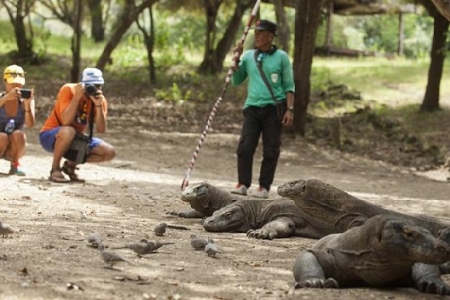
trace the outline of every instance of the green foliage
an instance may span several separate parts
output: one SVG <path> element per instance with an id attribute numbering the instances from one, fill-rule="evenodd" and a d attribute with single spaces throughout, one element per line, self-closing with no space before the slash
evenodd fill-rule
<path id="1" fill-rule="evenodd" d="M 417 113 L 419 104 L 422 102 L 427 81 L 429 63 L 429 59 L 413 60 L 398 58 L 391 60 L 384 58 L 332 59 L 314 57 L 311 81 L 312 99 L 308 108 L 309 113 L 325 116 L 338 115 L 351 112 L 368 105 L 372 108 L 381 106 L 388 107 L 402 107 L 406 105 L 414 105 Z M 357 91 L 362 96 L 362 100 L 347 100 L 320 96 L 327 92 L 328 87 L 345 85 L 350 92 Z M 448 100 L 450 96 L 450 60 L 447 59 L 441 84 L 441 106 L 448 105 Z M 424 118 L 426 114 L 416 114 L 417 118 Z"/>
<path id="2" fill-rule="evenodd" d="M 15 36 L 12 34 L 13 30 L 12 24 L 8 21 L 0 21 L 0 28 L 2 28 L 2 30 L 0 30 L 0 43 L 2 46 L 2 53 L 7 53 L 9 52 L 17 49 L 16 45 Z"/>
<path id="3" fill-rule="evenodd" d="M 333 16 L 333 40 L 332 45 L 336 47 L 351 48 L 351 49 L 389 53 L 396 53 L 398 45 L 399 18 L 398 14 L 382 14 L 384 15 L 362 16 Z M 426 15 L 412 13 L 403 15 L 404 29 L 404 36 L 403 40 L 405 56 L 415 58 L 422 57 L 429 52 L 431 45 L 431 40 L 433 29 L 433 19 Z M 322 21 L 317 36 L 316 45 L 325 45 L 326 22 Z"/>
<path id="4" fill-rule="evenodd" d="M 316 91 L 321 91 L 326 90 L 327 87 L 331 84 L 332 84 L 331 79 L 331 70 L 329 67 L 325 66 L 320 66 L 312 69 L 311 78 L 311 90 Z"/>
<path id="5" fill-rule="evenodd" d="M 171 87 L 168 89 L 155 89 L 155 95 L 157 100 L 166 100 L 179 102 L 184 100 L 186 99 L 183 95 L 181 90 L 176 82 L 173 82 Z M 186 93 L 188 97 L 190 93 Z"/>

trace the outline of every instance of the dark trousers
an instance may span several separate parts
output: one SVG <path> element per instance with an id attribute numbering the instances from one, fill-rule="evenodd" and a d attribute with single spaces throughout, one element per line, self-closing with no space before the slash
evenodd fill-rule
<path id="1" fill-rule="evenodd" d="M 257 107 L 247 107 L 243 112 L 244 120 L 238 147 L 237 151 L 238 181 L 248 187 L 250 187 L 252 180 L 252 174 L 253 158 L 261 135 L 262 133 L 263 154 L 263 158 L 260 170 L 259 185 L 269 190 L 274 178 L 278 160 L 280 153 L 282 124 L 281 126 L 276 106 L 269 105 L 261 108 Z"/>

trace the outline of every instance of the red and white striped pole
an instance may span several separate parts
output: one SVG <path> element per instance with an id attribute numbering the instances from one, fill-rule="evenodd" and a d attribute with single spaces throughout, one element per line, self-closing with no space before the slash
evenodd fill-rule
<path id="1" fill-rule="evenodd" d="M 194 167 L 195 162 L 198 156 L 200 150 L 205 140 L 206 136 L 209 131 L 213 119 L 217 111 L 218 107 L 224 96 L 227 88 L 231 80 L 231 78 L 234 69 L 237 65 L 239 59 L 240 53 L 236 51 L 233 56 L 233 63 L 231 67 L 230 67 L 226 76 L 224 85 L 220 94 L 216 101 L 208 118 L 207 123 L 199 139 L 196 147 L 194 151 L 190 162 L 181 185 L 181 189 L 183 189 L 189 185 L 190 175 Z M 257 0 L 254 6 L 251 14 L 239 43 L 243 46 L 247 36 L 254 19 L 255 18 L 260 6 L 261 0 Z"/>

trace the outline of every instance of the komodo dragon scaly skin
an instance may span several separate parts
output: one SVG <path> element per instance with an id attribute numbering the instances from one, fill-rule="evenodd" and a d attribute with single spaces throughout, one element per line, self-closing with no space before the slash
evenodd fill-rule
<path id="1" fill-rule="evenodd" d="M 179 212 L 171 211 L 166 214 L 174 215 L 185 218 L 201 218 L 211 216 L 213 212 L 235 201 L 243 199 L 250 199 L 247 197 L 241 196 L 227 192 L 211 185 L 211 184 L 204 182 L 199 182 L 188 186 L 181 192 L 181 200 L 189 203 L 192 209 L 190 210 Z"/>
<path id="2" fill-rule="evenodd" d="M 293 271 L 296 288 L 308 287 L 313 288 L 331 287 L 332 288 L 357 286 L 392 287 L 415 286 L 422 292 L 444 294 L 450 294 L 450 287 L 442 281 L 437 264 L 450 260 L 450 246 L 445 242 L 434 237 L 427 229 L 418 226 L 407 220 L 390 215 L 379 215 L 369 219 L 362 225 L 351 228 L 345 232 L 326 236 L 321 239 L 310 249 L 300 252 L 293 265 Z"/>
<path id="3" fill-rule="evenodd" d="M 280 198 L 272 200 L 240 200 L 228 205 L 213 213 L 213 215 L 205 219 L 203 223 L 204 229 L 211 232 L 247 232 L 247 236 L 252 238 L 265 239 L 284 238 L 294 236 L 298 236 L 312 238 L 319 238 L 332 233 L 340 232 L 340 230 L 323 222 L 319 219 L 315 220 L 301 211 L 292 200 Z"/>
<path id="4" fill-rule="evenodd" d="M 446 223 L 434 218 L 423 216 L 413 216 L 391 211 L 352 196 L 344 191 L 322 181 L 314 179 L 308 180 L 297 180 L 288 182 L 279 186 L 277 191 L 280 196 L 294 200 L 296 204 L 304 213 L 309 215 L 314 218 L 338 227 L 340 231 L 344 231 L 351 227 L 363 224 L 367 219 L 380 214 L 389 214 L 404 218 L 413 221 L 415 225 L 424 227 L 430 231 L 434 236 L 438 237 L 441 230 L 450 227 L 450 224 Z"/>

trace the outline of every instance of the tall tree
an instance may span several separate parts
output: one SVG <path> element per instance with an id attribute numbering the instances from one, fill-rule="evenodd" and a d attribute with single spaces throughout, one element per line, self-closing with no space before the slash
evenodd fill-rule
<path id="1" fill-rule="evenodd" d="M 289 52 L 290 48 L 290 30 L 285 11 L 282 1 L 276 0 L 270 0 L 271 2 L 274 6 L 276 14 L 277 20 L 278 29 L 277 32 L 278 36 L 278 40 L 280 44 L 280 48 L 286 51 L 287 52 Z"/>
<path id="2" fill-rule="evenodd" d="M 60 21 L 70 26 L 74 30 L 76 30 L 77 24 L 74 19 L 73 8 L 74 10 L 74 1 L 58 0 L 40 0 L 40 4 L 46 7 L 51 13 L 51 18 L 56 18 Z M 44 20 L 51 19 L 48 17 L 42 15 L 38 13 Z"/>
<path id="3" fill-rule="evenodd" d="M 30 23 L 28 27 L 29 29 L 27 33 L 25 22 L 25 18 L 30 15 L 31 10 L 34 5 L 35 1 L 33 0 L 1 0 L 1 2 L 5 8 L 7 12 L 9 18 L 14 28 L 14 33 L 16 41 L 17 47 L 17 55 L 15 59 L 19 61 L 34 63 L 38 63 L 38 59 L 36 55 L 33 50 L 33 40 L 34 34 Z"/>
<path id="4" fill-rule="evenodd" d="M 223 2 L 222 0 L 203 0 L 206 16 L 206 31 L 205 46 L 203 62 L 200 64 L 199 71 L 203 73 L 209 71 L 215 72 L 218 67 L 216 64 L 215 53 L 214 48 L 216 40 L 216 36 L 217 32 L 216 27 L 216 23 L 218 12 L 220 7 Z"/>
<path id="5" fill-rule="evenodd" d="M 97 62 L 96 67 L 103 70 L 107 63 L 110 59 L 112 53 L 117 46 L 120 42 L 123 36 L 129 28 L 142 12 L 145 9 L 158 2 L 160 0 L 144 0 L 140 1 L 130 0 L 124 0 L 125 4 L 122 7 L 118 15 L 116 22 L 112 28 L 112 32 L 110 38 L 106 44 L 102 53 Z"/>
<path id="6" fill-rule="evenodd" d="M 236 35 L 240 27 L 243 15 L 247 9 L 255 4 L 256 0 L 235 0 L 235 8 L 232 16 L 228 23 L 223 35 L 219 42 L 216 44 L 216 40 L 217 30 L 215 25 L 217 20 L 217 15 L 220 4 L 218 0 L 214 3 L 214 0 L 203 0 L 208 3 L 205 7 L 207 18 L 207 30 L 205 43 L 204 58 L 199 68 L 199 73 L 215 73 L 222 70 L 224 61 L 227 54 L 235 41 Z"/>
<path id="7" fill-rule="evenodd" d="M 322 8 L 326 0 L 296 0 L 295 9 L 295 39 L 294 62 L 294 81 L 296 86 L 294 112 L 294 132 L 305 135 L 305 129 L 308 105 L 309 105 L 311 84 L 310 80 L 315 44 L 316 35 L 320 20 Z"/>
<path id="8" fill-rule="evenodd" d="M 74 0 L 73 4 L 74 22 L 73 26 L 74 30 L 71 43 L 72 58 L 71 79 L 72 82 L 78 82 L 79 80 L 80 69 L 81 61 L 81 39 L 82 33 L 81 24 L 82 16 L 83 0 Z"/>
<path id="9" fill-rule="evenodd" d="M 148 8 L 148 13 L 149 21 L 147 22 L 145 20 L 144 13 L 143 16 L 143 24 L 140 23 L 139 19 L 136 20 L 137 25 L 142 33 L 144 38 L 144 42 L 147 50 L 147 56 L 149 63 L 149 73 L 150 83 L 156 84 L 156 76 L 155 61 L 153 56 L 153 52 L 155 41 L 155 33 L 153 11 L 153 5 Z M 148 31 L 145 25 L 148 22 L 149 25 L 149 29 Z"/>
<path id="10" fill-rule="evenodd" d="M 449 21 L 441 14 L 438 11 L 428 0 L 421 0 L 421 2 L 425 7 L 434 20 L 433 37 L 432 47 L 430 53 L 430 65 L 428 71 L 428 79 L 424 98 L 420 108 L 421 111 L 434 111 L 439 109 L 440 89 L 440 85 L 443 72 L 444 64 L 446 53 L 446 46 L 447 34 L 449 26 Z"/>
<path id="11" fill-rule="evenodd" d="M 101 0 L 87 0 L 88 5 L 91 18 L 91 35 L 95 42 L 100 42 L 104 41 L 105 35 L 105 24 L 103 18 L 103 1 Z M 108 7 L 110 6 L 111 0 L 108 0 Z"/>

